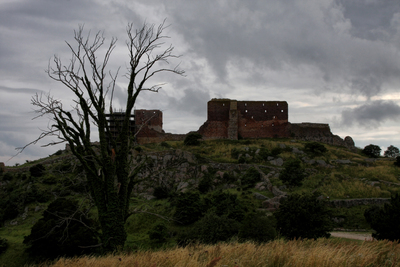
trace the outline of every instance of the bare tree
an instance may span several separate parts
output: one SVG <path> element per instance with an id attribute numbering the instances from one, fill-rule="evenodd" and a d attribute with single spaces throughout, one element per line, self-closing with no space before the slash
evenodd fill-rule
<path id="1" fill-rule="evenodd" d="M 128 39 L 127 44 L 129 55 L 129 64 L 126 76 L 129 81 L 127 88 L 127 97 L 123 120 L 120 125 L 117 137 L 113 139 L 113 134 L 107 122 L 107 112 L 113 117 L 113 95 L 118 74 L 118 70 L 113 74 L 106 68 L 116 44 L 117 38 L 112 38 L 101 60 L 98 56 L 105 43 L 103 35 L 100 31 L 92 38 L 84 35 L 82 26 L 75 33 L 75 46 L 67 43 L 72 53 L 72 57 L 67 65 L 63 64 L 59 56 L 54 56 L 53 64 L 49 64 L 48 75 L 56 81 L 60 82 L 75 94 L 75 106 L 71 111 L 64 108 L 61 101 L 50 95 L 35 95 L 32 99 L 32 103 L 37 109 L 38 116 L 50 115 L 52 123 L 34 142 L 49 136 L 57 137 L 57 141 L 52 141 L 49 145 L 67 142 L 72 152 L 80 162 L 85 170 L 91 194 L 97 207 L 102 233 L 101 239 L 105 251 L 112 251 L 123 247 L 127 236 L 124 228 L 124 224 L 129 215 L 129 202 L 133 186 L 136 182 L 136 176 L 144 162 L 133 164 L 130 152 L 134 146 L 133 137 L 130 131 L 130 118 L 137 98 L 142 91 L 158 92 L 162 84 L 147 85 L 149 81 L 158 74 L 168 72 L 181 75 L 185 73 L 177 65 L 170 67 L 169 60 L 179 57 L 173 54 L 174 47 L 165 45 L 164 40 L 169 37 L 162 34 L 166 27 L 164 22 L 158 26 L 145 24 L 138 30 L 134 30 L 133 24 L 129 24 L 127 28 Z M 91 126 L 97 129 L 99 141 L 95 146 L 91 139 Z"/>

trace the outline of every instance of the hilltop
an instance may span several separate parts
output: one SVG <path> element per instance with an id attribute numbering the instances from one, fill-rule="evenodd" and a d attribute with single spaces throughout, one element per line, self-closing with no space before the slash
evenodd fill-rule
<path id="1" fill-rule="evenodd" d="M 247 209 L 254 209 L 271 215 L 279 207 L 281 199 L 287 194 L 317 191 L 322 199 L 329 200 L 334 213 L 335 228 L 363 230 L 371 230 L 363 216 L 365 209 L 372 205 L 387 202 L 391 195 L 400 191 L 400 169 L 393 165 L 394 160 L 386 158 L 371 159 L 361 154 L 361 150 L 323 144 L 326 152 L 310 151 L 310 142 L 287 139 L 254 139 L 250 140 L 211 140 L 203 141 L 197 146 L 185 146 L 182 141 L 174 141 L 142 145 L 131 152 L 133 164 L 146 158 L 146 165 L 139 175 L 139 182 L 134 186 L 131 202 L 132 215 L 125 224 L 128 234 L 126 248 L 132 250 L 175 246 L 180 233 L 188 227 L 174 223 L 176 207 L 174 200 L 181 192 L 199 192 L 199 196 L 203 199 L 216 192 L 228 192 L 236 195 L 239 200 L 245 203 Z M 17 167 L 8 167 L 1 177 L 1 185 L 0 189 L 3 226 L 0 230 L 0 237 L 7 239 L 10 245 L 7 251 L 0 256 L 0 263 L 9 263 L 9 259 L 16 259 L 16 266 L 25 260 L 23 237 L 29 235 L 32 225 L 40 219 L 43 212 L 52 201 L 61 197 L 76 199 L 85 207 L 91 206 L 86 181 L 79 164 L 68 150 L 57 152 L 49 157 L 26 163 Z M 295 159 L 300 160 L 305 176 L 302 185 L 291 186 L 280 179 L 286 163 Z M 161 243 L 149 239 L 149 233 L 161 224 L 166 226 L 167 231 Z M 44 166 L 36 173 L 31 171 L 38 166 Z"/>

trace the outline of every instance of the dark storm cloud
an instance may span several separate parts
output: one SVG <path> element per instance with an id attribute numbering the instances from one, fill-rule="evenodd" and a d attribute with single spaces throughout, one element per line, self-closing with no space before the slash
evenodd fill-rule
<path id="1" fill-rule="evenodd" d="M 400 106 L 392 101 L 387 101 L 377 100 L 360 106 L 352 109 L 347 109 L 342 112 L 342 123 L 347 126 L 356 125 L 360 125 L 365 126 L 369 128 L 373 127 L 377 127 L 383 123 L 389 120 L 394 121 L 400 121 Z"/>
<path id="2" fill-rule="evenodd" d="M 385 39 L 389 36 L 395 33 L 395 29 L 392 28 L 391 21 L 394 15 L 400 12 L 400 6 L 398 0 L 377 0 L 373 1 L 357 0 L 339 0 L 340 4 L 344 7 L 344 16 L 350 20 L 352 25 L 351 34 L 359 38 L 371 40 Z"/>
<path id="3" fill-rule="evenodd" d="M 281 1 L 251 1 L 194 1 L 189 3 L 181 1 L 176 5 L 168 6 L 167 9 L 172 13 L 175 20 L 174 25 L 183 35 L 185 39 L 193 48 L 193 52 L 207 59 L 213 67 L 218 76 L 222 79 L 226 78 L 228 65 L 233 64 L 244 72 L 248 71 L 239 65 L 243 59 L 248 60 L 253 68 L 261 70 L 259 77 L 252 77 L 260 83 L 266 82 L 262 76 L 262 70 L 285 71 L 285 66 L 289 66 L 293 69 L 301 71 L 305 67 L 309 67 L 326 82 L 330 89 L 340 87 L 343 91 L 343 85 L 349 87 L 350 93 L 361 94 L 367 97 L 371 97 L 382 91 L 386 81 L 395 79 L 397 83 L 400 75 L 400 62 L 397 57 L 397 51 L 393 49 L 393 45 L 384 41 L 363 40 L 351 34 L 353 29 L 352 20 L 342 15 L 345 10 L 355 20 L 356 14 L 351 13 L 356 6 L 345 6 L 338 2 L 321 1 L 313 2 Z M 375 12 L 376 20 L 390 20 L 396 11 L 393 7 L 389 13 L 387 7 L 379 4 L 376 8 L 382 8 L 381 12 Z M 321 90 L 326 87 L 315 83 L 313 90 Z M 386 22 L 380 27 L 388 27 Z M 396 2 L 399 8 L 400 4 Z"/>

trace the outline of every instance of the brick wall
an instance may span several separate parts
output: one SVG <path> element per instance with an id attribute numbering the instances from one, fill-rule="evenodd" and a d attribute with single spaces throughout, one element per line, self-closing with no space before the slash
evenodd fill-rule
<path id="1" fill-rule="evenodd" d="M 156 137 L 156 132 L 161 133 L 163 132 L 162 127 L 163 123 L 162 118 L 162 112 L 159 110 L 145 110 L 141 109 L 139 110 L 135 110 L 134 115 L 135 113 L 135 120 L 136 130 L 139 130 L 138 134 L 137 132 L 137 137 L 145 137 L 147 136 L 152 137 Z"/>
<path id="2" fill-rule="evenodd" d="M 240 136 L 244 138 L 255 138 L 278 137 L 290 137 L 287 130 L 288 120 L 288 104 L 284 101 L 239 101 L 227 99 L 212 99 L 208 104 L 208 120 L 200 127 L 199 132 L 205 139 L 222 138 L 236 139 Z"/>

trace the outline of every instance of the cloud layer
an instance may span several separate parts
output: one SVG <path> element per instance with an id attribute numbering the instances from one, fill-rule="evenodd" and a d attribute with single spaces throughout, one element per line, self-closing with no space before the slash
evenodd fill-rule
<path id="1" fill-rule="evenodd" d="M 167 83 L 159 94 L 144 93 L 138 100 L 135 108 L 160 109 L 164 114 L 164 127 L 167 132 L 182 133 L 197 129 L 206 119 L 206 102 L 214 96 L 242 100 L 286 100 L 289 104 L 289 117 L 292 122 L 308 121 L 329 123 L 333 132 L 340 135 L 351 135 L 359 147 L 374 142 L 382 146 L 399 143 L 400 83 L 400 2 L 389 0 L 370 1 L 347 0 L 274 1 L 248 0 L 187 1 L 137 0 L 132 1 L 122 0 L 109 1 L 99 0 L 78 1 L 22 0 L 0 2 L 0 114 L 2 118 L 0 125 L 0 161 L 6 161 L 14 152 L 13 147 L 22 145 L 38 136 L 39 129 L 48 126 L 46 121 L 30 121 L 33 116 L 30 97 L 37 92 L 49 92 L 69 104 L 73 97 L 67 89 L 50 79 L 45 72 L 52 56 L 56 53 L 67 64 L 71 54 L 65 42 L 74 45 L 73 32 L 81 24 L 92 34 L 103 29 L 108 42 L 113 35 L 119 39 L 108 68 L 114 73 L 121 66 L 115 97 L 114 107 L 123 109 L 127 80 L 123 77 L 129 59 L 125 44 L 127 23 L 132 22 L 139 28 L 143 22 L 159 24 L 166 18 L 169 26 L 165 33 L 171 38 L 166 41 L 173 44 L 177 53 L 182 55 L 178 62 L 186 72 L 186 78 L 167 75 L 157 76 L 154 82 Z M 11 160 L 7 165 L 49 152 L 38 148 Z M 365 131 L 372 128 L 374 133 L 366 136 Z"/>

